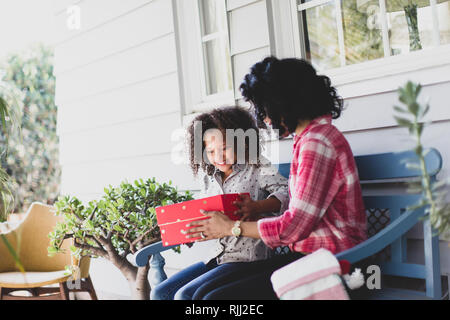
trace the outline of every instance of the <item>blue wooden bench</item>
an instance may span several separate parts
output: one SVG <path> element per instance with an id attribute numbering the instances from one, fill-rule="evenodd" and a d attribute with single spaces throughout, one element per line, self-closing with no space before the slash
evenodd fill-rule
<path id="1" fill-rule="evenodd" d="M 365 298 L 374 299 L 438 299 L 442 296 L 440 273 L 439 240 L 427 219 L 422 219 L 425 213 L 423 208 L 412 210 L 405 209 L 417 203 L 421 196 L 420 194 L 409 194 L 399 188 L 403 184 L 409 180 L 417 179 L 422 173 L 406 168 L 406 161 L 417 161 L 416 155 L 410 151 L 405 152 L 364 155 L 355 157 L 363 192 L 363 196 L 368 218 L 369 239 L 364 242 L 350 249 L 336 255 L 338 260 L 347 260 L 353 264 L 372 258 L 380 267 L 382 274 L 409 278 L 422 279 L 426 282 L 426 292 L 390 289 L 371 290 L 371 294 Z M 167 278 L 163 268 L 165 263 L 160 253 L 173 247 L 165 247 L 159 242 L 141 249 L 129 258 L 136 266 L 144 266 L 151 255 L 150 263 L 151 267 L 150 281 L 153 286 Z M 423 233 L 425 261 L 424 265 L 419 264 L 407 263 L 407 244 L 406 233 L 414 226 L 423 221 Z M 431 179 L 436 180 L 436 176 L 442 167 L 442 159 L 440 153 L 435 149 L 430 149 L 426 156 L 426 167 Z M 286 177 L 289 177 L 290 163 L 277 165 L 279 172 Z M 373 258 L 387 250 L 390 258 L 381 260 Z"/>

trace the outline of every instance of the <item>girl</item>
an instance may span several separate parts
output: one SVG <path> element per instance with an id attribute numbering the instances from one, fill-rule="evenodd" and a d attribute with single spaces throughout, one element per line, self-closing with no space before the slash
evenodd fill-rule
<path id="1" fill-rule="evenodd" d="M 259 156 L 260 147 L 259 132 L 253 117 L 245 110 L 239 107 L 224 107 L 198 116 L 189 127 L 190 152 L 191 168 L 196 176 L 201 168 L 205 174 L 202 180 L 202 190 L 200 198 L 219 194 L 234 193 L 249 193 L 251 198 L 243 197 L 236 205 L 240 208 L 236 213 L 242 216 L 242 220 L 255 221 L 267 214 L 283 212 L 287 207 L 288 203 L 287 180 Z M 231 235 L 220 237 L 216 240 L 214 248 L 204 262 L 197 263 L 179 272 L 160 284 L 151 291 L 152 299 L 181 299 L 186 300 L 195 299 L 197 294 L 212 280 L 218 280 L 221 276 L 236 272 L 243 275 L 249 273 L 252 262 L 265 260 L 272 256 L 272 250 L 265 245 L 262 240 L 245 237 L 238 237 Z M 200 148 L 195 147 L 199 140 Z M 234 228 L 234 224 L 230 227 L 230 231 Z M 203 233 L 200 237 L 207 237 Z"/>
<path id="2" fill-rule="evenodd" d="M 202 299 L 270 299 L 277 298 L 271 287 L 270 277 L 273 271 L 322 247 L 335 254 L 354 246 L 366 239 L 366 220 L 360 185 L 354 158 L 350 146 L 341 132 L 331 124 L 332 118 L 337 119 L 341 114 L 343 102 L 331 85 L 328 77 L 319 75 L 306 60 L 292 59 L 279 60 L 271 56 L 254 65 L 246 76 L 240 88 L 243 95 L 254 107 L 258 118 L 274 128 L 279 129 L 282 137 L 293 134 L 293 158 L 290 171 L 289 188 L 290 201 L 288 210 L 276 217 L 261 219 L 256 222 L 245 221 L 240 226 L 242 236 L 262 240 L 268 247 L 289 246 L 291 253 L 261 262 L 250 276 L 230 274 L 228 280 L 223 279 L 215 286 L 210 286 L 210 292 L 204 292 Z M 192 222 L 191 236 L 195 237 L 200 231 L 207 237 L 203 240 L 208 240 L 229 235 L 229 229 L 233 222 L 219 212 L 205 212 L 211 218 L 200 223 Z"/>

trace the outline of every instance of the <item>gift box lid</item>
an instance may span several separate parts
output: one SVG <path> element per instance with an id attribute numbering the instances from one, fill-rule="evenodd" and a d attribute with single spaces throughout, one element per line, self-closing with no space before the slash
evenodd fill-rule
<path id="1" fill-rule="evenodd" d="M 159 226 L 169 223 L 191 220 L 200 218 L 204 218 L 204 215 L 199 210 L 212 211 L 223 211 L 230 219 L 235 220 L 240 219 L 234 213 L 238 208 L 232 203 L 237 200 L 238 200 L 239 194 L 224 194 L 215 196 L 183 202 L 165 206 L 157 207 L 156 209 L 157 221 Z"/>

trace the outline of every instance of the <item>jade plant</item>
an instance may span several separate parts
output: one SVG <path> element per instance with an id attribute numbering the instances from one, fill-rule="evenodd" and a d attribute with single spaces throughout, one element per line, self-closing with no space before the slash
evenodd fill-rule
<path id="1" fill-rule="evenodd" d="M 428 104 L 424 105 L 418 102 L 418 97 L 421 91 L 421 85 L 409 81 L 406 85 L 398 90 L 400 103 L 401 101 L 404 107 L 394 106 L 396 113 L 395 118 L 399 126 L 407 128 L 415 143 L 414 151 L 419 161 L 410 162 L 406 163 L 407 167 L 421 172 L 421 181 L 414 183 L 410 183 L 409 190 L 410 192 L 422 194 L 421 201 L 410 209 L 425 207 L 426 218 L 429 218 L 431 224 L 438 234 L 444 234 L 450 230 L 450 204 L 446 198 L 448 194 L 449 183 L 449 179 L 442 179 L 439 181 L 433 181 L 426 170 L 425 157 L 429 149 L 424 148 L 422 140 L 422 136 L 427 123 L 423 120 L 431 108 Z"/>
<path id="2" fill-rule="evenodd" d="M 123 182 L 117 187 L 110 186 L 104 189 L 104 196 L 99 200 L 94 200 L 85 205 L 78 199 L 72 196 L 61 196 L 55 204 L 57 215 L 63 215 L 63 222 L 58 223 L 49 236 L 51 240 L 48 250 L 50 256 L 62 251 L 61 244 L 66 239 L 73 238 L 73 244 L 70 248 L 72 255 L 79 259 L 83 256 L 100 257 L 108 260 L 121 271 L 129 283 L 133 298 L 144 300 L 149 299 L 150 287 L 148 279 L 149 263 L 144 267 L 136 267 L 127 260 L 127 256 L 150 244 L 160 241 L 160 231 L 157 224 L 155 207 L 194 199 L 189 191 L 181 193 L 169 183 L 158 184 L 153 177 L 145 181 L 141 179 L 137 180 L 133 183 Z M 179 251 L 179 247 L 173 250 Z"/>

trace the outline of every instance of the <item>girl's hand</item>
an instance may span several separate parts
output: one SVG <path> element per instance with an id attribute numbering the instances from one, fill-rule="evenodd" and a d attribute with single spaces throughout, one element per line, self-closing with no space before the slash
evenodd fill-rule
<path id="1" fill-rule="evenodd" d="M 209 211 L 209 212 L 201 210 L 201 213 L 210 218 L 204 220 L 192 222 L 186 225 L 189 233 L 185 238 L 203 238 L 196 241 L 200 242 L 220 238 L 232 235 L 231 231 L 234 225 L 234 222 L 221 212 L 215 211 Z"/>
<path id="2" fill-rule="evenodd" d="M 252 221 L 257 220 L 258 214 L 259 214 L 258 209 L 259 209 L 257 201 L 253 201 L 250 197 L 251 196 L 247 195 L 243 194 L 244 195 L 239 195 L 240 200 L 242 201 L 235 201 L 234 204 L 235 205 L 239 208 L 235 213 L 236 215 L 240 216 L 242 221 Z"/>

